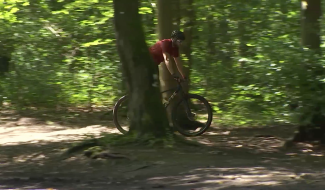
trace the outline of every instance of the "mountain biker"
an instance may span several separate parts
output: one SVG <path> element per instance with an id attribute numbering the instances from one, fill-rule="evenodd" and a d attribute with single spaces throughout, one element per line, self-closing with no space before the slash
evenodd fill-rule
<path id="1" fill-rule="evenodd" d="M 173 77 L 175 79 L 180 82 L 181 80 L 186 80 L 187 78 L 184 71 L 183 64 L 182 64 L 179 52 L 179 48 L 184 40 L 185 40 L 185 36 L 184 33 L 178 30 L 174 30 L 171 34 L 171 38 L 169 39 L 164 39 L 157 42 L 152 46 L 148 49 L 155 63 L 158 65 L 162 62 L 164 62 L 165 63 L 167 68 Z M 195 130 L 199 127 L 204 126 L 204 124 L 196 121 L 190 121 L 186 115 L 187 114 L 182 114 L 184 115 L 180 115 L 182 119 L 178 118 L 178 124 L 182 126 L 185 129 L 191 130 Z M 177 75 L 174 71 L 172 66 L 170 62 L 172 57 L 173 58 L 174 58 L 177 68 L 182 77 L 182 79 Z"/>
<path id="2" fill-rule="evenodd" d="M 157 42 L 152 46 L 148 49 L 155 63 L 158 65 L 162 62 L 164 62 L 165 63 L 167 68 L 171 74 L 176 80 L 180 80 L 180 79 L 176 73 L 175 73 L 171 64 L 170 61 L 172 57 L 174 58 L 177 68 L 181 75 L 184 80 L 186 80 L 187 76 L 185 74 L 182 62 L 179 53 L 179 48 L 181 44 L 185 39 L 185 37 L 184 33 L 178 30 L 174 30 L 171 35 L 171 39 L 164 39 Z"/>

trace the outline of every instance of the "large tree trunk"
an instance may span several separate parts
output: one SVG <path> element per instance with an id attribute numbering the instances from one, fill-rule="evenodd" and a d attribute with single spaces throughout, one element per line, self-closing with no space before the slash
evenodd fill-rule
<path id="1" fill-rule="evenodd" d="M 130 97 L 129 102 L 130 132 L 135 132 L 141 135 L 150 133 L 157 137 L 164 137 L 167 133 L 168 122 L 165 110 L 161 102 L 161 96 L 159 88 L 158 71 L 157 67 L 151 58 L 145 41 L 143 29 L 141 23 L 141 19 L 138 13 L 138 8 L 139 4 L 138 0 L 114 0 L 114 11 L 116 35 L 118 50 L 121 60 L 123 69 L 125 73 Z"/>
<path id="2" fill-rule="evenodd" d="M 309 107 L 302 114 L 301 119 L 301 123 L 305 122 L 309 117 L 309 124 L 302 124 L 299 126 L 299 130 L 292 140 L 295 142 L 313 141 L 318 140 L 325 144 L 325 117 L 322 112 L 324 104 L 324 101 L 319 102 L 319 100 L 311 100 L 306 98 L 304 103 L 303 101 L 301 106 Z M 320 54 L 320 18 L 322 13 L 321 8 L 321 0 L 308 0 L 306 1 L 302 1 L 302 12 L 301 35 L 302 45 L 314 51 L 315 55 Z M 324 74 L 323 68 L 317 66 L 316 64 L 318 61 L 316 56 L 310 58 L 309 62 L 306 65 L 307 69 L 312 69 L 314 78 Z M 318 92 L 324 92 L 324 85 L 320 83 L 316 84 L 318 85 L 313 84 L 313 85 L 308 84 L 309 92 L 315 92 L 316 97 Z M 315 65 L 311 67 L 307 66 L 311 63 Z M 317 83 L 317 80 L 312 82 Z M 313 101 L 311 106 L 310 101 Z"/>

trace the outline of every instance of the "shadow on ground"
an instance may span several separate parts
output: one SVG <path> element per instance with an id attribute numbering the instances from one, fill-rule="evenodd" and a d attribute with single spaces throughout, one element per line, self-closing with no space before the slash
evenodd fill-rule
<path id="1" fill-rule="evenodd" d="M 119 152 L 127 157 L 120 159 L 109 158 L 105 159 L 90 159 L 79 153 L 72 155 L 68 158 L 62 156 L 62 152 L 74 143 L 83 139 L 87 135 L 99 135 L 103 132 L 114 134 L 119 132 L 100 124 L 96 121 L 81 125 L 74 124 L 66 126 L 62 124 L 45 122 L 25 124 L 12 126 L 6 126 L 7 118 L 14 116 L 9 114 L 1 117 L 3 122 L 0 126 L 0 189 L 10 189 L 14 188 L 25 189 L 47 188 L 64 189 L 110 189 L 114 190 L 123 189 L 151 189 L 186 190 L 195 189 L 208 190 L 212 189 L 223 190 L 268 190 L 296 189 L 301 190 L 324 189 L 325 183 L 325 167 L 324 152 L 322 148 L 309 144 L 302 144 L 286 149 L 282 148 L 285 139 L 292 135 L 294 128 L 289 126 L 264 127 L 256 128 L 213 128 L 204 135 L 191 139 L 201 142 L 204 146 L 181 146 L 167 149 L 136 147 L 108 147 L 108 151 Z"/>

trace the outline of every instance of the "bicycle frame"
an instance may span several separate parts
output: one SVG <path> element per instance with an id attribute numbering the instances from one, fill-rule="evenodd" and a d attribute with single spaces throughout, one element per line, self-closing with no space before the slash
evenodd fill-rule
<path id="1" fill-rule="evenodd" d="M 167 99 L 169 100 L 164 100 L 164 101 L 163 103 L 165 108 L 167 108 L 169 105 L 171 100 L 174 99 L 174 98 L 182 89 L 182 87 L 179 81 L 178 84 L 176 88 L 169 89 L 161 92 L 162 94 L 170 91 L 174 91 L 172 95 Z"/>
<path id="2" fill-rule="evenodd" d="M 169 105 L 171 100 L 174 99 L 175 96 L 183 89 L 180 82 L 178 81 L 177 80 L 178 84 L 176 88 L 169 89 L 161 92 L 162 93 L 168 92 L 170 91 L 174 91 L 172 95 L 167 99 L 169 100 L 164 100 L 163 104 L 166 109 Z M 183 100 L 185 100 L 185 104 L 184 102 L 185 107 L 185 111 L 187 115 L 188 119 L 193 120 L 193 116 L 195 116 L 191 111 L 189 107 L 188 102 L 186 100 L 185 96 L 182 96 Z"/>

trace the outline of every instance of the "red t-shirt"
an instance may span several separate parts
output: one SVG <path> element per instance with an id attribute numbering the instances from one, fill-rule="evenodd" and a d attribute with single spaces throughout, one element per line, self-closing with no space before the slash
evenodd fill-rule
<path id="1" fill-rule="evenodd" d="M 149 51 L 153 59 L 158 65 L 162 62 L 164 62 L 163 52 L 165 52 L 169 54 L 173 57 L 175 58 L 179 56 L 179 50 L 177 46 L 175 46 L 173 47 L 171 39 L 165 39 L 159 41 L 155 44 L 149 48 Z"/>

